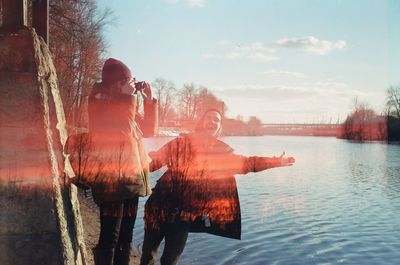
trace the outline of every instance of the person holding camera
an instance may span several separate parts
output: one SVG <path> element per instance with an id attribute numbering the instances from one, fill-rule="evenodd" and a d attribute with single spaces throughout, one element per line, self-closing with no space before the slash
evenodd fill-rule
<path id="1" fill-rule="evenodd" d="M 132 76 L 130 69 L 122 62 L 111 57 L 105 61 L 102 71 L 102 81 L 94 85 L 88 101 L 89 119 L 89 131 L 86 143 L 86 156 L 79 164 L 82 168 L 78 171 L 82 174 L 82 178 L 92 189 L 93 197 L 100 210 L 100 234 L 98 244 L 93 251 L 95 264 L 120 265 L 129 264 L 130 249 L 137 212 L 139 196 L 148 196 L 151 192 L 149 177 L 149 158 L 144 149 L 142 137 L 151 137 L 157 132 L 157 100 L 153 99 L 150 85 L 146 82 L 137 82 Z M 138 104 L 140 97 L 143 104 L 144 114 L 140 116 Z"/>

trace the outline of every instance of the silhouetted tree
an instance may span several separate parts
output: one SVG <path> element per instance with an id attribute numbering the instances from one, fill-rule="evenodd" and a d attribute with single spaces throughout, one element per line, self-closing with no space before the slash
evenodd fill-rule
<path id="1" fill-rule="evenodd" d="M 388 140 L 391 141 L 400 141 L 400 86 L 390 86 L 387 91 L 387 131 Z"/>
<path id="2" fill-rule="evenodd" d="M 387 91 L 387 100 L 388 114 L 398 118 L 400 118 L 400 86 L 390 86 Z"/>
<path id="3" fill-rule="evenodd" d="M 159 118 L 159 122 L 163 125 L 164 125 L 166 121 L 166 117 L 168 117 L 170 113 L 173 109 L 172 105 L 173 101 L 173 97 L 176 92 L 176 89 L 174 83 L 165 79 L 161 78 L 156 78 L 152 85 L 155 97 L 157 98 L 159 102 L 158 106 Z"/>
<path id="4" fill-rule="evenodd" d="M 179 99 L 178 104 L 177 104 L 181 114 L 181 117 L 186 120 L 194 120 L 198 108 L 199 102 L 198 98 L 199 90 L 193 83 L 189 84 L 184 84 L 183 88 L 178 92 Z"/>
<path id="5" fill-rule="evenodd" d="M 255 116 L 251 116 L 248 121 L 247 124 L 247 129 L 249 134 L 252 135 L 262 135 L 262 123 L 260 119 Z"/>
<path id="6" fill-rule="evenodd" d="M 53 0 L 49 2 L 49 47 L 53 56 L 53 60 L 56 70 L 65 113 L 69 124 L 81 126 L 82 120 L 81 113 L 86 116 L 85 101 L 90 89 L 94 82 L 98 80 L 100 75 L 103 61 L 107 47 L 103 33 L 104 28 L 112 22 L 112 13 L 110 9 L 100 11 L 96 0 Z M 28 13 L 28 26 L 32 26 L 32 1 L 27 1 Z M 2 23 L 2 1 L 0 1 L 0 26 Z"/>
<path id="7" fill-rule="evenodd" d="M 49 2 L 49 11 L 50 15 L 49 24 L 50 48 L 53 55 L 53 59 L 57 72 L 61 94 L 63 101 L 65 113 L 69 123 L 82 126 L 82 121 L 85 117 L 76 116 L 79 113 L 86 113 L 85 104 L 87 97 L 94 82 L 99 79 L 104 58 L 107 47 L 103 33 L 104 28 L 112 22 L 111 11 L 108 9 L 100 12 L 96 0 L 83 0 L 79 1 L 71 0 L 54 0 Z"/>
<path id="8" fill-rule="evenodd" d="M 196 110 L 196 118 L 199 118 L 207 109 L 214 108 L 220 111 L 224 115 L 227 108 L 224 102 L 216 97 L 208 88 L 204 87 L 200 87 L 199 89 L 199 93 L 197 97 L 198 99 L 198 106 Z"/>
<path id="9" fill-rule="evenodd" d="M 382 131 L 382 127 L 381 123 L 386 123 L 384 117 L 378 117 L 373 109 L 372 109 L 365 103 L 360 103 L 356 97 L 354 100 L 354 108 L 352 112 L 348 115 L 344 123 L 344 127 L 343 138 L 355 140 L 359 141 L 372 140 L 387 140 L 381 138 L 385 135 Z"/>

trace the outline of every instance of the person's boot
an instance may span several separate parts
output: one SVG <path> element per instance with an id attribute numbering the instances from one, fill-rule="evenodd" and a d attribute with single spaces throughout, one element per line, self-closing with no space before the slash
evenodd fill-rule
<path id="1" fill-rule="evenodd" d="M 114 252 L 114 248 L 101 248 L 97 247 L 93 249 L 94 263 L 96 265 L 113 265 Z"/>
<path id="2" fill-rule="evenodd" d="M 114 257 L 114 261 L 113 265 L 129 265 L 131 249 L 130 243 L 125 243 L 121 244 L 118 244 L 116 250 L 115 248 Z"/>

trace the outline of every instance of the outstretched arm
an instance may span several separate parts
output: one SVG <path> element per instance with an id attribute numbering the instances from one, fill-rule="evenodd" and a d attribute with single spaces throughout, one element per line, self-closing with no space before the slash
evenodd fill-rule
<path id="1" fill-rule="evenodd" d="M 265 170 L 271 168 L 277 167 L 292 166 L 295 161 L 296 160 L 292 157 L 284 157 L 285 153 L 284 152 L 278 157 L 258 157 L 256 156 L 248 157 L 245 163 L 244 164 L 244 171 L 249 172 L 256 172 Z"/>
<path id="2" fill-rule="evenodd" d="M 149 170 L 152 172 L 157 170 L 163 167 L 163 166 L 167 166 L 170 162 L 171 158 L 176 152 L 174 151 L 176 146 L 180 139 L 176 138 L 175 139 L 170 141 L 160 148 L 159 150 L 150 152 L 149 153 L 151 160 L 149 167 Z"/>
<path id="3" fill-rule="evenodd" d="M 291 166 L 296 160 L 292 157 L 284 157 L 285 153 L 282 153 L 282 155 L 278 157 L 263 157 L 253 156 L 249 157 L 233 154 L 230 159 L 230 163 L 235 174 L 246 174 L 250 172 L 257 172 L 265 170 L 271 168 L 278 167 Z"/>

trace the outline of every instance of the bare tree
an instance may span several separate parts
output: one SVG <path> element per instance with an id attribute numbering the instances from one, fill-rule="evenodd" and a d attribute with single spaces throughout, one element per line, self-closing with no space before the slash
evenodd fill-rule
<path id="1" fill-rule="evenodd" d="M 52 0 L 49 5 L 50 18 L 49 22 L 50 28 L 50 48 L 53 55 L 54 62 L 57 72 L 60 89 L 63 100 L 66 115 L 69 123 L 80 126 L 84 123 L 85 117 L 81 117 L 79 113 L 86 113 L 85 104 L 88 95 L 93 83 L 99 79 L 102 65 L 107 46 L 104 38 L 102 34 L 104 27 L 112 22 L 111 11 L 107 9 L 100 13 L 95 0 L 83 0 L 79 1 L 71 0 Z"/>
<path id="2" fill-rule="evenodd" d="M 344 133 L 343 137 L 347 139 L 351 139 L 359 141 L 378 139 L 379 135 L 374 135 L 374 127 L 378 128 L 378 134 L 384 134 L 381 132 L 379 132 L 379 120 L 374 110 L 370 108 L 368 104 L 359 101 L 357 97 L 353 101 L 353 110 L 347 117 L 344 123 Z"/>
<path id="3" fill-rule="evenodd" d="M 64 110 L 69 124 L 79 125 L 85 117 L 81 117 L 80 113 L 86 113 L 85 106 L 86 98 L 93 83 L 99 78 L 103 61 L 107 47 L 105 40 L 102 34 L 105 27 L 113 22 L 112 13 L 110 9 L 106 9 L 100 12 L 96 0 L 53 0 L 49 2 L 49 43 L 58 77 L 59 84 L 61 95 L 63 100 Z M 28 25 L 32 26 L 32 1 L 28 1 Z M 2 1 L 0 1 L 0 27 L 2 24 Z"/>
<path id="4" fill-rule="evenodd" d="M 251 116 L 248 121 L 247 124 L 248 133 L 251 135 L 262 135 L 262 123 L 260 119 L 255 116 Z"/>
<path id="5" fill-rule="evenodd" d="M 224 115 L 227 108 L 224 102 L 216 97 L 208 88 L 204 87 L 199 87 L 198 102 L 198 107 L 196 111 L 196 118 L 199 118 L 204 112 L 206 110 L 210 108 L 214 108 L 222 112 L 223 116 Z"/>
<path id="6" fill-rule="evenodd" d="M 164 125 L 166 121 L 166 117 L 170 116 L 172 110 L 173 96 L 174 95 L 176 91 L 175 84 L 171 81 L 161 78 L 156 78 L 152 85 L 154 90 L 155 95 L 159 102 L 158 106 L 159 120 L 162 125 Z"/>
<path id="7" fill-rule="evenodd" d="M 387 100 L 388 114 L 395 116 L 395 117 L 400 118 L 400 86 L 390 86 L 387 91 Z"/>
<path id="8" fill-rule="evenodd" d="M 199 92 L 199 89 L 192 83 L 190 84 L 185 84 L 178 94 L 179 94 L 179 100 L 178 105 L 180 109 L 183 118 L 187 120 L 194 120 L 198 108 L 199 102 L 198 96 Z"/>

